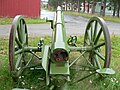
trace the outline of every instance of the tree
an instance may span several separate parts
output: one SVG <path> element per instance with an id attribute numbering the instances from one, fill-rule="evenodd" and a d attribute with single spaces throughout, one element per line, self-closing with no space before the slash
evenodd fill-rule
<path id="1" fill-rule="evenodd" d="M 65 4 L 66 8 L 65 6 L 67 12 L 67 8 L 68 0 L 65 0 Z"/>
<path id="2" fill-rule="evenodd" d="M 49 0 L 48 3 L 48 4 L 54 8 L 54 9 L 57 8 L 57 1 L 55 0 Z"/>
<path id="3" fill-rule="evenodd" d="M 56 6 L 61 6 L 64 0 L 49 0 L 48 3 L 48 4 L 54 8 L 55 9 L 58 7 Z"/>
<path id="4" fill-rule="evenodd" d="M 113 10 L 113 16 L 115 16 L 116 15 L 116 11 L 117 11 L 117 17 L 119 17 L 120 9 L 120 0 L 111 0 L 112 6 L 114 7 Z"/>
<path id="5" fill-rule="evenodd" d="M 89 13 L 90 7 L 90 0 L 87 0 L 88 4 L 88 8 L 87 13 Z"/>
<path id="6" fill-rule="evenodd" d="M 94 14 L 95 12 L 95 0 L 92 0 L 92 12 L 90 13 Z"/>
<path id="7" fill-rule="evenodd" d="M 119 17 L 120 9 L 120 0 L 117 0 L 118 4 L 117 2 L 118 5 L 117 10 L 117 17 Z"/>
<path id="8" fill-rule="evenodd" d="M 117 7 L 117 2 L 115 0 L 111 0 L 115 3 L 113 3 L 113 16 L 115 16 L 115 14 Z M 114 1 L 115 1 L 116 2 L 114 2 Z"/>
<path id="9" fill-rule="evenodd" d="M 85 12 L 85 0 L 83 1 L 84 9 L 83 7 L 83 12 Z"/>
<path id="10" fill-rule="evenodd" d="M 106 0 L 102 0 L 101 5 L 102 3 L 101 10 L 101 15 L 104 16 L 105 16 L 106 3 Z"/>
<path id="11" fill-rule="evenodd" d="M 80 0 L 78 0 L 78 12 L 80 12 Z"/>

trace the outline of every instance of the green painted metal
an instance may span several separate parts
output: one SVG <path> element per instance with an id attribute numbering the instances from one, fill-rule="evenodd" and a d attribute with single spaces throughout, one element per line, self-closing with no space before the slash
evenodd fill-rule
<path id="1" fill-rule="evenodd" d="M 111 74 L 115 74 L 115 71 L 112 69 L 108 68 L 104 68 L 102 69 L 97 69 L 96 72 L 102 74 L 106 74 L 110 75 Z"/>
<path id="2" fill-rule="evenodd" d="M 65 29 L 64 18 L 63 13 L 60 6 L 58 6 L 55 16 L 53 23 L 54 27 L 53 25 L 54 29 L 53 27 L 53 33 L 51 47 L 51 55 L 50 60 L 51 58 L 52 62 L 50 62 L 50 72 L 51 76 L 53 74 L 58 74 L 67 75 L 65 74 L 69 75 L 70 74 L 69 67 L 69 61 L 59 61 L 59 62 L 54 60 L 53 56 L 54 54 L 54 52 L 60 51 L 64 51 L 68 56 L 69 54 L 70 48 L 69 50 L 66 38 L 66 33 Z"/>
<path id="3" fill-rule="evenodd" d="M 88 51 L 88 52 L 92 50 L 94 48 L 90 46 L 85 46 L 87 47 L 69 47 L 70 51 Z"/>
<path id="4" fill-rule="evenodd" d="M 22 62 L 23 61 L 24 63 L 24 57 L 25 53 L 24 55 L 23 50 L 22 48 L 26 46 L 28 46 L 28 37 L 26 25 L 24 20 L 23 16 L 18 15 L 18 16 L 15 17 L 13 21 L 10 34 L 9 45 L 9 56 L 10 68 L 11 72 L 13 72 L 12 76 L 13 74 L 13 76 L 18 75 L 19 75 L 19 72 L 17 71 L 22 71 L 22 67 L 21 68 L 20 64 L 22 65 L 21 61 Z M 16 62 L 16 58 L 18 61 Z M 23 60 L 20 59 L 23 58 Z M 16 63 L 16 64 L 15 66 L 15 61 Z M 22 57 L 21 55 L 22 52 Z M 17 45 L 17 49 L 16 47 Z M 16 55 L 17 54 L 19 55 Z"/>
<path id="5" fill-rule="evenodd" d="M 57 75 L 57 74 L 66 75 L 70 75 L 69 64 L 69 62 L 62 64 L 50 63 L 50 72 L 51 76 L 52 74 Z"/>
<path id="6" fill-rule="evenodd" d="M 39 47 L 32 47 L 26 46 L 20 49 L 15 52 L 15 55 L 20 54 L 23 52 L 31 52 L 31 51 L 35 52 L 39 52 L 41 51 L 37 48 Z"/>
<path id="7" fill-rule="evenodd" d="M 78 46 L 76 44 L 77 40 L 77 36 L 70 36 L 70 37 L 67 41 L 68 45 L 73 46 Z"/>
<path id="8" fill-rule="evenodd" d="M 54 25 L 53 32 L 52 40 L 51 49 L 51 53 L 52 53 L 56 50 L 61 50 L 59 49 L 65 50 L 68 55 L 69 53 L 69 49 L 67 43 L 66 37 L 66 33 L 64 23 L 64 19 L 63 21 L 64 18 L 63 13 L 60 6 L 58 6 L 57 11 L 55 15 L 55 18 L 53 24 Z M 50 58 L 54 61 L 52 62 L 55 62 L 52 57 Z"/>
<path id="9" fill-rule="evenodd" d="M 70 67 L 76 63 L 86 52 L 85 50 L 83 53 L 72 62 L 70 63 L 69 67 Z"/>
<path id="10" fill-rule="evenodd" d="M 42 65 L 44 69 L 46 72 L 46 85 L 49 85 L 50 81 L 49 76 L 49 69 L 48 71 L 49 67 L 49 61 L 50 63 L 49 58 L 49 46 L 47 45 L 45 45 L 42 52 L 43 53 L 42 58 Z"/>
<path id="11" fill-rule="evenodd" d="M 97 66 L 95 67 L 102 68 L 100 67 L 105 68 L 109 68 L 110 63 L 111 51 L 111 45 L 110 36 L 108 30 L 108 29 L 105 22 L 102 18 L 98 17 L 94 17 L 90 19 L 86 28 L 86 30 L 84 38 L 84 44 L 85 48 L 87 46 L 91 46 L 92 48 L 91 53 L 90 51 L 91 56 L 90 57 L 92 61 L 93 59 L 92 64 L 94 61 L 94 65 L 96 64 Z M 102 53 L 100 50 L 103 48 Z M 100 40 L 102 37 L 102 41 Z M 100 63 L 101 62 L 103 63 Z"/>
<path id="12" fill-rule="evenodd" d="M 41 39 L 39 45 L 38 43 L 38 47 L 34 47 L 28 46 L 28 37 L 26 24 L 24 19 L 23 16 L 17 15 L 13 21 L 13 23 L 11 29 L 9 43 L 9 56 L 10 68 L 12 75 L 13 79 L 15 79 L 19 77 L 26 68 L 35 67 L 37 66 L 35 65 L 30 65 L 31 61 L 32 63 L 32 57 L 31 59 L 26 59 L 29 53 L 33 58 L 33 56 L 40 60 L 39 61 L 38 65 L 43 68 L 46 74 L 45 77 L 46 81 L 46 85 L 50 90 L 54 89 L 57 85 L 57 90 L 69 90 L 65 88 L 69 85 L 66 84 L 71 80 L 70 78 L 70 74 L 71 68 L 75 66 L 78 67 L 74 69 L 79 72 L 79 67 L 80 65 L 83 69 L 81 70 L 88 71 L 92 71 L 92 73 L 83 77 L 84 78 L 78 79 L 76 80 L 78 81 L 73 81 L 73 83 L 78 82 L 95 74 L 95 73 L 104 74 L 113 74 L 116 72 L 115 71 L 109 68 L 110 64 L 111 50 L 111 44 L 110 37 L 107 26 L 106 25 L 103 19 L 98 17 L 94 17 L 90 19 L 87 25 L 84 38 L 84 45 L 81 47 L 77 47 L 80 46 L 76 44 L 77 40 L 77 36 L 71 36 L 67 42 L 66 33 L 64 20 L 64 16 L 60 6 L 59 5 L 55 14 L 54 20 L 47 20 L 51 22 L 51 27 L 53 30 L 51 43 L 48 45 L 44 45 L 43 41 L 45 40 Z M 79 56 L 75 58 L 76 59 L 70 61 L 69 58 L 69 54 L 74 52 L 80 52 Z M 82 58 L 84 58 L 85 65 L 82 65 L 76 64 Z M 41 52 L 39 53 L 43 55 L 42 56 L 41 58 L 40 55 L 36 55 L 36 52 Z"/>
<path id="13" fill-rule="evenodd" d="M 23 16 L 19 15 L 15 17 L 13 21 L 10 34 L 9 43 L 9 60 L 10 68 L 12 75 L 13 79 L 17 80 L 16 79 L 18 78 L 25 68 L 29 68 L 33 66 L 34 65 L 30 66 L 29 67 L 29 63 L 32 61 L 30 60 L 26 60 L 26 58 L 28 55 L 28 53 L 34 54 L 31 52 L 39 52 L 41 51 L 37 48 L 39 47 L 29 47 L 28 44 L 28 40 L 27 27 L 24 19 Z"/>
<path id="14" fill-rule="evenodd" d="M 48 72 L 49 60 L 49 56 L 48 58 L 49 54 L 49 46 L 45 45 L 43 50 L 42 61 L 42 65 L 45 71 Z"/>

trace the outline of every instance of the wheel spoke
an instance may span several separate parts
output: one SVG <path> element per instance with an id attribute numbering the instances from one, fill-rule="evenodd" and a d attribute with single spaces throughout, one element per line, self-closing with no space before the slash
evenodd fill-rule
<path id="1" fill-rule="evenodd" d="M 97 55 L 94 56 L 96 62 L 99 69 L 101 69 L 101 64 L 100 63 Z"/>
<path id="2" fill-rule="evenodd" d="M 27 42 L 26 40 L 27 36 L 25 33 L 23 44 L 25 45 Z"/>
<path id="3" fill-rule="evenodd" d="M 15 51 L 15 55 L 17 55 L 23 52 L 23 49 L 18 49 L 20 50 Z"/>
<path id="4" fill-rule="evenodd" d="M 90 30 L 87 31 L 89 43 L 90 41 L 91 43 L 91 39 Z"/>
<path id="5" fill-rule="evenodd" d="M 94 34 L 93 38 L 93 42 L 94 41 L 96 37 L 97 31 L 98 22 L 96 20 L 95 23 L 94 32 L 93 36 Z"/>
<path id="6" fill-rule="evenodd" d="M 88 38 L 87 40 L 86 38 L 84 42 L 85 44 L 86 45 L 90 45 Z"/>
<path id="7" fill-rule="evenodd" d="M 96 58 L 95 60 L 95 56 L 94 54 L 92 59 L 94 60 L 92 60 L 94 68 L 95 67 L 97 67 Z"/>
<path id="8" fill-rule="evenodd" d="M 24 43 L 25 39 L 24 41 L 25 37 L 25 30 L 24 25 L 25 25 L 23 21 L 24 20 L 20 20 L 20 27 L 22 38 L 23 45 Z"/>
<path id="9" fill-rule="evenodd" d="M 101 27 L 96 38 L 94 42 L 94 44 L 98 44 L 97 43 L 102 33 L 102 29 Z"/>
<path id="10" fill-rule="evenodd" d="M 17 35 L 20 42 L 22 43 L 21 31 L 20 30 L 20 25 L 17 25 Z"/>
<path id="11" fill-rule="evenodd" d="M 23 33 L 24 28 L 23 30 L 23 22 L 24 21 L 20 20 L 20 28 Z"/>
<path id="12" fill-rule="evenodd" d="M 27 34 L 26 29 L 26 25 L 24 23 L 24 44 L 27 44 Z"/>
<path id="13" fill-rule="evenodd" d="M 97 51 L 95 51 L 95 55 L 96 53 L 97 55 L 98 56 L 103 60 L 105 61 L 105 57 L 100 53 Z"/>
<path id="14" fill-rule="evenodd" d="M 105 45 L 105 42 L 101 43 L 100 44 L 95 46 L 94 48 L 97 49 Z"/>
<path id="15" fill-rule="evenodd" d="M 90 58 L 87 59 L 84 53 L 83 56 L 84 58 L 90 66 L 93 66 L 90 61 Z"/>
<path id="16" fill-rule="evenodd" d="M 19 40 L 23 45 L 23 43 L 25 36 L 25 32 L 23 20 L 20 20 L 18 27 L 17 25 L 17 31 Z"/>
<path id="17" fill-rule="evenodd" d="M 25 31 L 26 29 L 24 24 L 24 37 L 23 42 L 25 46 L 28 42 L 27 39 L 27 33 Z"/>
<path id="18" fill-rule="evenodd" d="M 20 66 L 23 54 L 20 54 L 18 57 L 15 67 L 17 70 Z"/>
<path id="19" fill-rule="evenodd" d="M 15 37 L 15 40 L 18 46 L 21 47 L 22 47 L 22 45 L 20 41 L 19 41 L 17 37 Z"/>
<path id="20" fill-rule="evenodd" d="M 91 39 L 93 42 L 93 24 L 92 23 L 90 24 L 91 28 Z"/>

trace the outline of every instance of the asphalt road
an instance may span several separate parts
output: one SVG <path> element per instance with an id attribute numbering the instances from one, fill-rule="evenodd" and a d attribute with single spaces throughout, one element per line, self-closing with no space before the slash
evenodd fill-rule
<path id="1" fill-rule="evenodd" d="M 80 35 L 84 35 L 85 30 L 87 23 L 89 19 L 84 18 L 80 16 L 76 17 L 77 16 L 65 15 L 64 20 L 65 18 L 65 26 L 67 35 L 78 35 L 76 36 Z M 29 24 L 27 25 L 28 31 L 29 36 L 41 36 L 50 35 L 51 37 L 52 33 L 52 30 L 50 28 L 50 24 Z M 116 35 L 120 35 L 120 23 L 116 23 L 110 22 L 107 21 L 106 23 L 108 27 L 109 31 L 112 36 L 112 34 Z M 9 37 L 9 33 L 10 31 L 11 25 L 0 25 L 0 37 Z M 53 18 L 53 13 L 51 16 L 50 18 Z M 48 16 L 50 14 L 49 12 Z"/>

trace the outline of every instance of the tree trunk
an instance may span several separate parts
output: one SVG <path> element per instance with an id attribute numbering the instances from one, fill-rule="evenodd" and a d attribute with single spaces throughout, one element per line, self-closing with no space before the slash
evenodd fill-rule
<path id="1" fill-rule="evenodd" d="M 118 3 L 117 13 L 117 17 L 119 17 L 120 9 L 120 3 Z"/>
<path id="2" fill-rule="evenodd" d="M 114 3 L 113 15 L 114 16 L 115 16 L 116 8 L 116 3 Z"/>
<path id="3" fill-rule="evenodd" d="M 74 2 L 75 1 L 71 0 L 71 11 L 73 11 L 73 8 Z"/>
<path id="4" fill-rule="evenodd" d="M 87 13 L 89 13 L 90 4 L 89 0 L 88 1 L 88 6 Z"/>
<path id="5" fill-rule="evenodd" d="M 80 0 L 78 0 L 78 12 L 80 12 Z"/>
<path id="6" fill-rule="evenodd" d="M 85 0 L 84 0 L 84 4 L 82 5 L 84 5 L 83 12 L 85 12 Z"/>
<path id="7" fill-rule="evenodd" d="M 95 0 L 92 0 L 92 12 L 90 13 L 94 14 L 95 12 Z"/>
<path id="8" fill-rule="evenodd" d="M 102 16 L 105 16 L 105 12 L 106 6 L 106 0 L 104 0 L 103 3 L 103 9 Z"/>
<path id="9" fill-rule="evenodd" d="M 65 0 L 65 6 L 67 12 L 67 2 L 68 4 L 67 0 Z"/>

